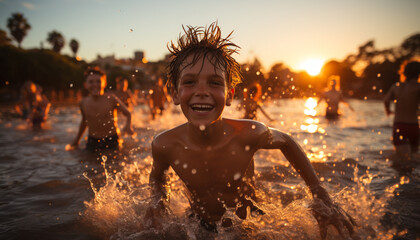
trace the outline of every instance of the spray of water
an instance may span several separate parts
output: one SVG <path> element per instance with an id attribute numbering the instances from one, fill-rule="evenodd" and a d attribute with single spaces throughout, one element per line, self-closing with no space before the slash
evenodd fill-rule
<path id="1" fill-rule="evenodd" d="M 100 234 L 110 238 L 139 239 L 161 238 L 170 239 L 310 239 L 320 239 L 318 226 L 309 208 L 312 201 L 311 195 L 305 187 L 293 186 L 289 190 L 296 192 L 295 200 L 288 204 L 283 204 L 282 199 L 288 192 L 275 192 L 276 184 L 267 184 L 265 188 L 258 191 L 261 201 L 255 204 L 265 211 L 265 215 L 250 216 L 245 220 L 239 219 L 234 213 L 235 209 L 228 209 L 225 215 L 233 220 L 233 226 L 228 228 L 219 227 L 219 234 L 216 235 L 203 229 L 199 224 L 197 219 L 187 217 L 188 201 L 184 194 L 184 187 L 182 183 L 172 171 L 168 172 L 171 180 L 171 200 L 170 207 L 173 212 L 162 229 L 149 229 L 144 219 L 144 213 L 148 206 L 150 195 L 147 178 L 150 172 L 152 160 L 149 156 L 125 165 L 123 169 L 115 174 L 107 171 L 105 167 L 106 157 L 102 157 L 106 180 L 105 185 L 97 189 L 89 178 L 94 194 L 94 199 L 85 202 L 86 210 L 82 215 L 86 222 L 92 226 Z M 380 227 L 380 219 L 385 213 L 384 207 L 399 185 L 397 184 L 385 190 L 384 194 L 376 198 L 369 189 L 369 185 L 375 176 L 367 172 L 359 177 L 359 169 L 355 166 L 353 179 L 354 183 L 352 187 L 347 187 L 333 194 L 333 199 L 357 221 L 356 231 L 361 239 L 392 239 L 397 230 L 385 230 Z M 327 239 L 337 239 L 339 235 L 334 228 L 330 226 Z M 405 177 L 402 182 L 407 182 Z"/>

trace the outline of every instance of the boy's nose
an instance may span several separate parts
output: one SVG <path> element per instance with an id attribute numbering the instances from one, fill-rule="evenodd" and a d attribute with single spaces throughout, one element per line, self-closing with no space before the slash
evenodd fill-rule
<path id="1" fill-rule="evenodd" d="M 209 95 L 206 85 L 207 84 L 199 83 L 197 86 L 195 94 L 197 96 L 207 96 Z"/>

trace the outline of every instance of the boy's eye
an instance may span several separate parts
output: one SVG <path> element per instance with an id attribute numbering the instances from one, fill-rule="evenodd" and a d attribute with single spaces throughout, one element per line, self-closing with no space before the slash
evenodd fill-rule
<path id="1" fill-rule="evenodd" d="M 190 79 L 185 79 L 187 80 L 184 80 L 180 83 L 183 85 L 190 85 L 194 84 L 194 80 Z"/>
<path id="2" fill-rule="evenodd" d="M 210 80 L 210 85 L 220 86 L 224 86 L 224 82 L 217 80 L 212 80 L 211 82 Z"/>

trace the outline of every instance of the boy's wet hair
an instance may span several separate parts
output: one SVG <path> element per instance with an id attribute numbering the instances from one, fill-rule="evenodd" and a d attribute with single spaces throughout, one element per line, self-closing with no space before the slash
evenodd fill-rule
<path id="1" fill-rule="evenodd" d="M 177 45 L 171 41 L 171 43 L 167 45 L 171 55 L 171 60 L 169 64 L 168 79 L 167 86 L 170 91 L 176 90 L 180 72 L 185 68 L 196 64 L 201 57 L 205 58 L 206 57 L 213 63 L 215 68 L 222 68 L 226 74 L 227 84 L 230 87 L 235 87 L 241 80 L 240 65 L 231 55 L 238 52 L 237 49 L 240 47 L 231 42 L 229 38 L 231 36 L 232 32 L 225 38 L 221 38 L 221 31 L 216 21 L 208 27 L 197 27 L 187 26 L 185 29 L 183 25 L 184 34 L 178 38 Z M 185 64 L 185 60 L 190 56 L 194 56 L 192 62 L 188 64 Z"/>
<path id="2" fill-rule="evenodd" d="M 88 67 L 84 73 L 84 77 L 86 78 L 90 75 L 97 74 L 101 76 L 101 77 L 106 75 L 105 73 L 100 67 L 96 66 L 90 66 L 92 67 Z"/>
<path id="3" fill-rule="evenodd" d="M 412 60 L 410 61 L 406 61 L 401 64 L 400 70 L 399 72 L 401 76 L 403 74 L 406 79 L 417 78 L 419 77 L 420 73 L 420 62 L 416 60 Z"/>

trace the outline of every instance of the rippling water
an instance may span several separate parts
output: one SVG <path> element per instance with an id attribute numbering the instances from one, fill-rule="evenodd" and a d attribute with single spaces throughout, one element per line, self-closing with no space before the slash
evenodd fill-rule
<path id="1" fill-rule="evenodd" d="M 172 186 L 171 210 L 173 214 L 162 231 L 145 228 L 143 217 L 149 195 L 147 183 L 152 161 L 150 154 L 150 143 L 154 134 L 177 125 L 185 121 L 178 108 L 172 107 L 156 120 L 151 121 L 145 107 L 135 107 L 134 120 L 137 136 L 133 139 L 125 137 L 124 149 L 119 153 L 105 153 L 101 156 L 90 154 L 82 150 L 66 151 L 65 147 L 75 137 L 80 119 L 79 109 L 74 106 L 53 107 L 47 129 L 36 133 L 28 129 L 25 122 L 15 117 L 6 109 L 0 110 L 0 239 L 319 239 L 318 227 L 308 208 L 311 199 L 303 181 L 290 166 L 280 151 L 268 150 L 258 151 L 255 157 L 258 193 L 263 200 L 257 204 L 268 213 L 262 216 L 241 220 L 232 216 L 235 226 L 220 230 L 218 236 L 203 229 L 185 214 L 188 203 L 183 193 L 182 185 L 175 175 L 171 174 Z M 344 114 L 339 120 L 331 122 L 321 116 L 322 106 L 314 109 L 310 101 L 302 99 L 273 101 L 265 104 L 264 108 L 275 121 L 270 122 L 261 115 L 261 120 L 268 125 L 289 133 L 302 145 L 324 184 L 337 202 L 357 220 L 357 232 L 362 239 L 419 239 L 420 233 L 420 172 L 418 166 L 412 173 L 400 173 L 389 166 L 395 157 L 390 139 L 392 128 L 392 118 L 385 117 L 382 101 L 350 101 L 356 111 L 352 113 L 343 107 Z M 225 113 L 226 117 L 241 117 L 243 113 L 234 107 L 229 107 Z M 336 231 L 331 226 L 328 239 L 339 239 Z"/>

